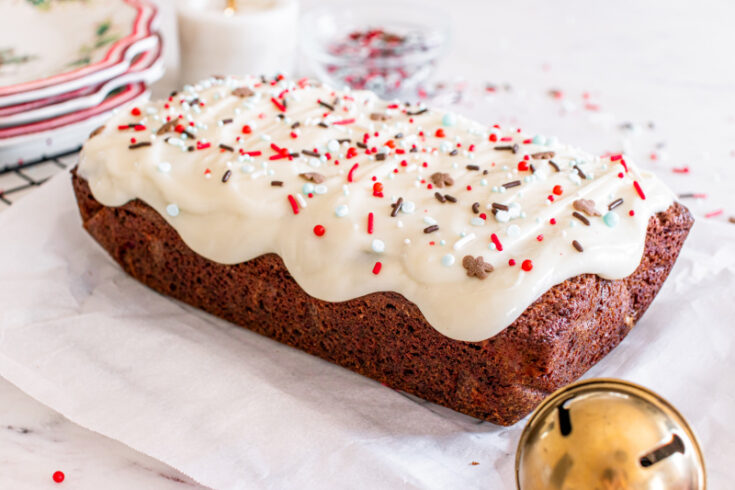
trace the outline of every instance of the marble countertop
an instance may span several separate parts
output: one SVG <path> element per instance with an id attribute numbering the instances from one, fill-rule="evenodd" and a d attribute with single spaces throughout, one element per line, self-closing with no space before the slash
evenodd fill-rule
<path id="1" fill-rule="evenodd" d="M 497 115 L 492 97 L 477 106 L 467 105 L 461 110 L 489 123 L 498 115 L 507 118 L 508 107 L 518 104 L 517 122 L 595 151 L 624 149 L 647 161 L 647 165 L 667 175 L 667 182 L 678 192 L 705 192 L 709 198 L 686 203 L 700 217 L 720 209 L 724 212 L 713 219 L 726 220 L 735 214 L 735 200 L 728 188 L 735 177 L 735 64 L 731 62 L 735 33 L 728 24 L 735 16 L 735 3 L 724 0 L 703 0 L 693 12 L 689 2 L 674 0 L 663 5 L 655 0 L 622 0 L 618 2 L 560 1 L 484 2 L 457 0 L 451 4 L 454 32 L 452 49 L 439 69 L 437 78 L 462 84 L 461 80 L 511 86 L 513 100 L 499 103 Z M 201 487 L 183 474 L 120 443 L 76 425 L 0 378 L 0 488 L 62 488 L 89 489 L 146 488 L 165 489 Z M 588 131 L 580 131 L 579 124 L 567 124 L 562 116 L 576 110 L 591 123 Z M 537 102 L 553 87 L 564 92 L 566 99 L 555 106 Z M 164 12 L 164 31 L 172 40 L 171 0 L 161 0 Z M 175 77 L 169 75 L 158 88 L 161 93 L 170 90 Z M 689 167 L 694 175 L 672 176 L 672 168 Z M 635 135 L 619 129 L 620 121 L 631 121 Z M 67 476 L 61 486 L 51 479 L 57 469 Z M 170 73 L 175 73 L 176 53 L 169 53 Z M 583 112 L 589 99 L 602 108 Z"/>

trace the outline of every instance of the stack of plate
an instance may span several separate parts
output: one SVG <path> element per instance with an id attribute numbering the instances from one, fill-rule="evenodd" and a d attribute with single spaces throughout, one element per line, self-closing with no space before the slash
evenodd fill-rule
<path id="1" fill-rule="evenodd" d="M 100 125 L 118 107 L 149 96 L 148 86 L 163 75 L 162 44 L 157 24 L 157 8 L 146 0 L 3 0 L 0 4 L 0 170 L 76 149 L 94 128 Z"/>

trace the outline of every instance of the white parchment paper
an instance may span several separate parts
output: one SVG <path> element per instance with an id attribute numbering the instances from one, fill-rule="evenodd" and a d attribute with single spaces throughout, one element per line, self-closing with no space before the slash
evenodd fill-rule
<path id="1" fill-rule="evenodd" d="M 81 227 L 68 175 L 63 173 L 0 216 L 0 361 L 0 375 L 73 421 L 168 463 L 205 485 L 217 488 L 514 488 L 514 453 L 523 422 L 511 428 L 500 428 L 409 397 L 353 373 L 220 320 L 162 296 L 126 276 Z M 691 422 L 705 450 L 711 488 L 728 488 L 734 476 L 735 431 L 735 226 L 699 219 L 674 270 L 656 301 L 623 343 L 586 375 L 617 377 L 647 385 L 675 404 Z"/>

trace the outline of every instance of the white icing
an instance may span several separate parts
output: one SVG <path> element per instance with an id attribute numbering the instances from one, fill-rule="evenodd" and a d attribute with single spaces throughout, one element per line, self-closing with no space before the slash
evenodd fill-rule
<path id="1" fill-rule="evenodd" d="M 342 301 L 379 291 L 396 291 L 415 303 L 432 326 L 451 339 L 481 341 L 499 333 L 550 287 L 578 274 L 591 273 L 614 280 L 631 274 L 641 261 L 649 216 L 670 206 L 674 196 L 658 179 L 627 161 L 628 173 L 619 160 L 597 157 L 542 136 L 527 144 L 534 137 L 512 129 L 488 128 L 462 117 L 433 110 L 414 116 L 405 115 L 418 107 L 394 107 L 367 92 L 336 92 L 329 88 L 288 82 L 261 84 L 258 79 L 225 79 L 188 87 L 170 100 L 150 103 L 134 116 L 129 109 L 117 113 L 102 132 L 85 143 L 78 173 L 88 180 L 94 197 L 105 206 L 119 206 L 137 197 L 156 209 L 196 253 L 220 263 L 235 264 L 271 252 L 279 255 L 296 281 L 308 294 L 326 301 Z M 611 201 L 621 197 L 625 202 L 615 209 L 618 220 L 588 216 L 590 227 L 572 216 L 574 200 L 591 198 L 604 216 Z M 484 280 L 468 276 L 461 262 L 465 255 L 481 256 L 495 268 Z M 528 159 L 537 172 L 517 169 L 524 155 L 553 150 L 559 173 L 544 159 Z M 155 134 L 164 121 L 179 117 L 193 138 L 178 133 Z M 317 150 L 318 155 L 272 160 L 271 142 L 292 152 Z M 427 189 L 434 172 L 449 173 L 455 182 L 450 187 Z M 382 162 L 355 145 L 369 131 L 368 148 L 388 154 Z M 245 98 L 231 95 L 233 87 L 251 87 L 256 95 Z M 297 174 L 316 171 L 325 177 L 324 182 L 308 182 Z M 271 100 L 286 91 L 287 110 L 283 114 Z M 433 193 L 454 195 L 458 202 L 439 203 Z M 383 185 L 382 198 L 373 196 L 373 177 Z M 476 201 L 487 218 L 481 223 L 471 207 Z M 129 150 L 130 138 L 153 145 Z M 518 152 L 495 150 L 495 146 L 519 144 Z M 117 129 L 130 123 L 147 126 L 143 131 Z M 492 217 L 492 202 L 509 206 Z M 640 199 L 632 182 L 639 181 L 647 199 Z M 374 233 L 367 234 L 368 214 L 373 213 Z M 390 115 L 387 121 L 371 120 L 370 113 Z M 403 197 L 399 212 L 391 218 L 392 205 Z M 210 148 L 186 152 L 188 146 L 200 147 L 208 141 Z M 263 152 L 257 156 L 239 155 L 238 150 Z M 533 262 L 532 271 L 521 270 L 525 259 Z M 490 238 L 494 233 L 503 246 L 500 252 Z M 287 196 L 291 195 L 300 212 L 295 215 Z M 571 245 L 574 239 L 585 247 L 581 254 Z M 316 236 L 314 226 L 325 226 L 324 236 Z M 317 103 L 318 99 L 335 106 L 333 112 Z M 423 230 L 436 223 L 440 230 L 425 234 Z M 218 149 L 219 143 L 235 148 L 235 153 Z M 551 192 L 557 184 L 564 188 L 561 197 Z M 522 185 L 505 189 L 503 184 L 516 180 Z M 377 261 L 383 265 L 377 275 L 372 272 Z M 242 133 L 243 125 L 251 126 L 250 134 Z M 480 166 L 480 171 L 465 168 L 469 164 Z M 280 187 L 271 186 L 271 181 L 283 181 Z M 446 136 L 434 136 L 440 127 Z M 574 164 L 588 177 L 581 178 Z"/>

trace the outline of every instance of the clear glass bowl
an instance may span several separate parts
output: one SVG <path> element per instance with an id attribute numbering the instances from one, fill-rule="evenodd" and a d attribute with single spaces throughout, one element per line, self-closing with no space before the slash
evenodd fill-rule
<path id="1" fill-rule="evenodd" d="M 449 42 L 449 17 L 446 12 L 419 2 L 378 0 L 354 2 L 342 1 L 319 6 L 307 12 L 302 18 L 300 29 L 301 47 L 310 67 L 321 80 L 337 88 L 348 86 L 354 89 L 370 89 L 385 98 L 391 98 L 411 94 L 421 82 L 425 81 L 431 74 L 439 57 L 444 53 Z"/>

